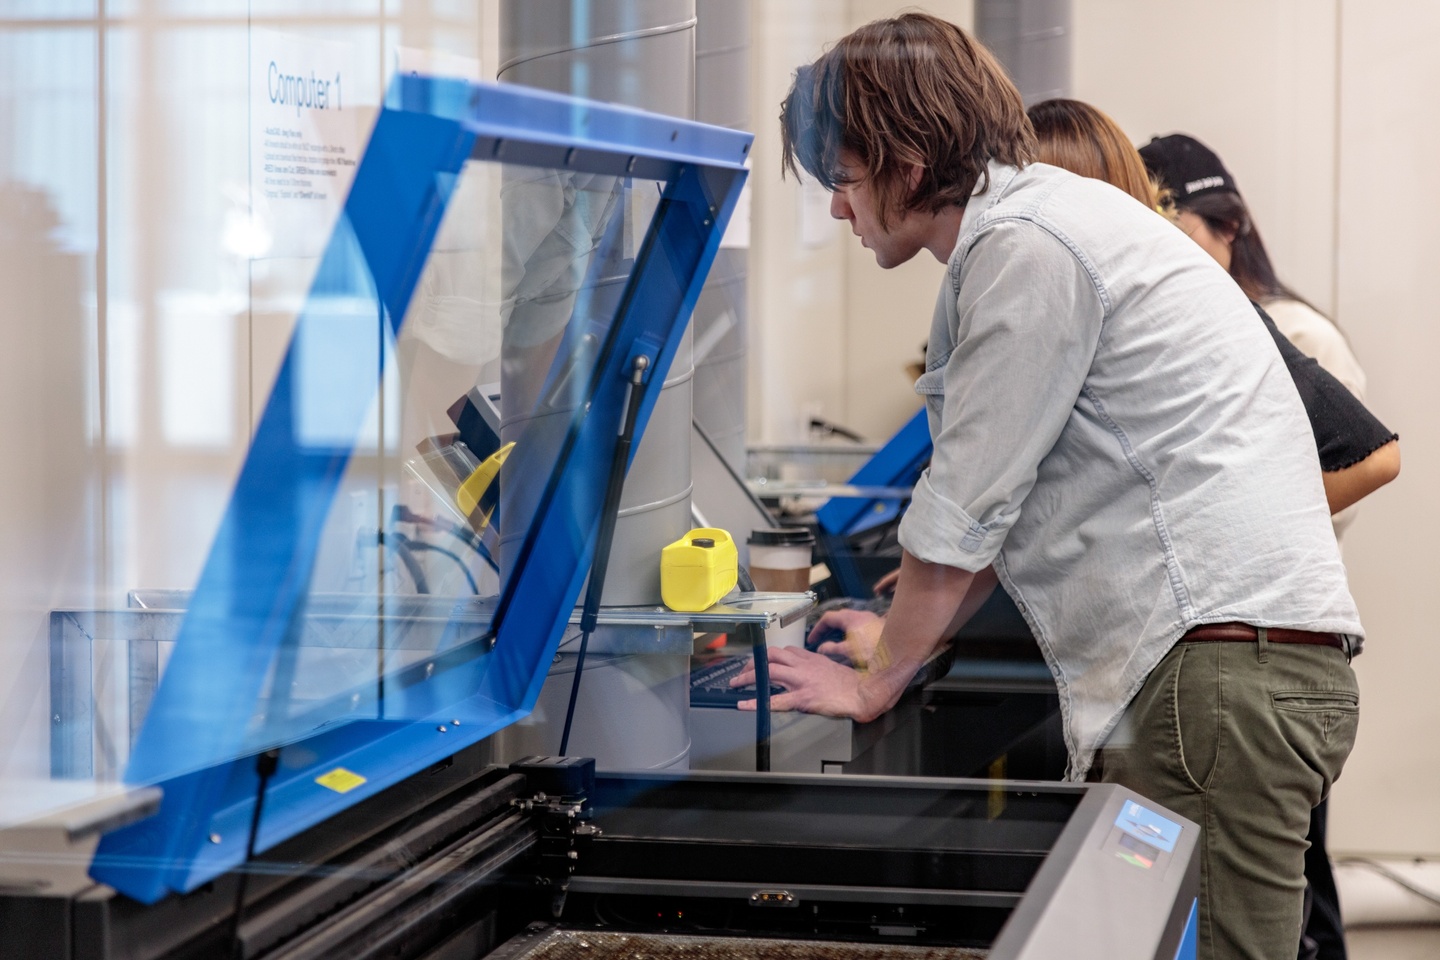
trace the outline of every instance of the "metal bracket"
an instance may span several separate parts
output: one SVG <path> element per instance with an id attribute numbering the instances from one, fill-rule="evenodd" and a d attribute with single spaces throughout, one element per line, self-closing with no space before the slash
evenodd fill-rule
<path id="1" fill-rule="evenodd" d="M 584 797 L 552 797 L 540 792 L 534 798 L 513 801 L 514 807 L 535 817 L 539 828 L 539 868 L 534 878 L 536 885 L 550 888 L 552 895 L 550 908 L 552 917 L 559 918 L 563 912 L 572 876 L 579 861 L 581 841 L 601 836 L 601 829 L 588 821 L 593 814 Z"/>

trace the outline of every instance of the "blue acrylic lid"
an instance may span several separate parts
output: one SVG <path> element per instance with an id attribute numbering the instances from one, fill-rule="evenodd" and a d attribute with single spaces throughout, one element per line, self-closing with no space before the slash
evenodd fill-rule
<path id="1" fill-rule="evenodd" d="M 91 875 L 146 903 L 195 887 L 242 862 L 258 784 L 255 754 L 280 746 L 279 768 L 267 789 L 256 849 L 263 850 L 514 722 L 532 709 L 592 559 L 601 498 L 635 356 L 650 358 L 637 427 L 644 428 L 743 182 L 750 135 L 532 90 L 410 75 L 395 78 L 317 271 L 198 582 L 189 594 L 172 653 L 130 756 L 126 782 L 163 787 L 160 813 L 103 838 Z M 499 419 L 487 430 L 455 400 L 499 372 Z M 358 536 L 378 559 L 379 582 L 353 584 L 349 555 Z M 375 528 L 356 520 L 352 490 L 381 491 Z M 427 585 L 415 553 L 444 554 L 449 586 Z M 453 495 L 468 474 L 485 490 L 484 504 Z M 414 518 L 439 540 L 391 524 L 394 517 Z"/>

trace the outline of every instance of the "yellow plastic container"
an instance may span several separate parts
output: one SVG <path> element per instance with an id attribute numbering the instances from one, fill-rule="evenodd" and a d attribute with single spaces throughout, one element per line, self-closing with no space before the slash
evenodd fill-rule
<path id="1" fill-rule="evenodd" d="M 501 447 L 476 468 L 461 484 L 455 495 L 456 505 L 470 521 L 475 530 L 480 531 L 488 524 L 498 497 L 498 486 L 493 484 L 515 443 L 511 442 Z"/>
<path id="2" fill-rule="evenodd" d="M 699 612 L 712 606 L 737 585 L 738 557 L 736 545 L 727 531 L 714 528 L 696 528 L 679 540 L 663 548 L 661 556 L 661 579 L 662 599 L 669 609 L 685 612 Z"/>

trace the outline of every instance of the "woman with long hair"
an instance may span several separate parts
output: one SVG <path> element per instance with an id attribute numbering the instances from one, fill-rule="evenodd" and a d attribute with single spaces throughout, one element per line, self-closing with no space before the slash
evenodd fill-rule
<path id="1" fill-rule="evenodd" d="M 1155 138 L 1138 152 L 1164 192 L 1162 200 L 1178 225 L 1221 264 L 1250 298 L 1264 307 L 1287 338 L 1364 400 L 1365 376 L 1342 331 L 1330 320 L 1279 279 L 1254 220 L 1231 175 L 1218 156 L 1201 142 L 1183 133 Z"/>
<path id="2" fill-rule="evenodd" d="M 1139 154 L 1121 129 L 1109 116 L 1090 104 L 1072 99 L 1056 98 L 1034 104 L 1026 112 L 1037 135 L 1037 159 L 1089 178 L 1105 181 L 1128 193 L 1147 206 L 1158 209 L 1161 199 L 1158 187 L 1149 175 Z"/>

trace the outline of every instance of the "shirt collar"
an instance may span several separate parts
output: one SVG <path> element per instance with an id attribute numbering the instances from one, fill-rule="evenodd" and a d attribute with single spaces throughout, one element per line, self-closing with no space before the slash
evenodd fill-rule
<path id="1" fill-rule="evenodd" d="M 999 201 L 1020 169 L 1015 166 L 991 159 L 986 164 L 987 177 L 981 178 L 984 183 L 977 181 L 975 192 L 966 204 L 955 246 L 974 229 L 977 221 L 987 211 Z M 982 185 L 988 189 L 981 190 Z"/>

